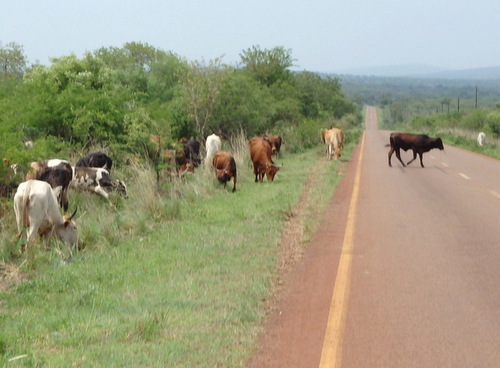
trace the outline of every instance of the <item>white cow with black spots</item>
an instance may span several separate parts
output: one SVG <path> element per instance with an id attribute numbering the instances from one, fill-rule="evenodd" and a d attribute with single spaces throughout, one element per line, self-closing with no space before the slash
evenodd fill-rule
<path id="1" fill-rule="evenodd" d="M 123 181 L 112 178 L 108 171 L 102 168 L 82 167 L 77 166 L 73 168 L 73 179 L 71 182 L 70 187 L 77 189 L 80 189 L 92 191 L 108 199 L 108 192 L 116 191 L 128 198 L 127 187 Z"/>

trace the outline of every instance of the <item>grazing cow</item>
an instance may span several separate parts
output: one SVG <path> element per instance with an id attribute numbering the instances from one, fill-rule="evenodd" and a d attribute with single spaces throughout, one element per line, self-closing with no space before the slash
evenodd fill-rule
<path id="1" fill-rule="evenodd" d="M 88 154 L 79 160 L 76 165 L 78 167 L 86 167 L 103 168 L 110 171 L 112 166 L 112 159 L 102 152 L 94 152 Z"/>
<path id="2" fill-rule="evenodd" d="M 485 144 L 486 134 L 484 132 L 480 132 L 478 135 L 477 140 L 477 142 L 479 146 L 483 146 Z"/>
<path id="3" fill-rule="evenodd" d="M 274 165 L 274 163 L 271 158 L 272 151 L 270 143 L 262 137 L 253 137 L 249 142 L 251 160 L 253 162 L 255 178 L 255 182 L 262 182 L 265 173 L 268 181 L 273 181 L 275 175 L 280 168 Z"/>
<path id="4" fill-rule="evenodd" d="M 92 191 L 108 199 L 108 192 L 113 191 L 117 191 L 124 195 L 127 199 L 128 195 L 126 185 L 121 181 L 112 178 L 107 170 L 101 168 L 79 167 L 75 167 L 73 180 L 71 182 L 71 188 L 82 189 Z"/>
<path id="5" fill-rule="evenodd" d="M 196 140 L 190 140 L 185 144 L 184 149 L 184 155 L 186 159 L 190 162 L 194 164 L 195 167 L 199 166 L 200 162 L 199 156 L 200 150 L 200 142 Z"/>
<path id="6" fill-rule="evenodd" d="M 404 167 L 406 166 L 403 162 L 400 155 L 400 149 L 403 149 L 405 152 L 410 149 L 413 151 L 413 159 L 406 164 L 408 165 L 415 160 L 418 153 L 420 159 L 421 167 L 424 167 L 422 159 L 424 153 L 436 148 L 443 150 L 444 148 L 443 143 L 440 137 L 432 138 L 426 135 L 421 135 L 405 133 L 390 133 L 390 150 L 388 154 L 388 162 L 390 167 L 392 167 L 391 162 L 391 157 L 394 152 L 396 152 L 396 156 Z"/>
<path id="7" fill-rule="evenodd" d="M 329 129 L 324 129 L 322 132 L 322 142 L 327 145 L 327 159 L 331 161 L 332 155 L 336 161 L 341 155 L 341 151 L 343 147 L 344 134 L 342 130 L 338 128 L 333 128 Z"/>
<path id="8" fill-rule="evenodd" d="M 73 171 L 71 166 L 67 160 L 53 159 L 50 160 L 40 161 L 31 163 L 31 167 L 33 170 L 27 173 L 25 179 L 28 180 L 32 179 L 44 181 L 50 184 L 54 191 L 58 199 L 60 205 L 66 212 L 69 205 L 67 191 L 68 193 L 68 188 L 73 176 Z"/>
<path id="9" fill-rule="evenodd" d="M 6 198 L 10 198 L 12 194 L 16 189 L 19 183 L 17 175 L 18 171 L 19 164 L 11 164 L 7 158 L 3 158 L 3 165 L 0 165 L 0 197 Z"/>
<path id="10" fill-rule="evenodd" d="M 226 187 L 226 183 L 233 178 L 233 193 L 236 189 L 237 175 L 236 163 L 232 155 L 228 152 L 224 151 L 219 151 L 214 154 L 213 160 L 213 165 L 215 169 L 216 175 L 219 182 L 224 183 L 224 188 Z"/>
<path id="11" fill-rule="evenodd" d="M 212 160 L 215 153 L 221 150 L 221 141 L 220 137 L 215 134 L 213 134 L 207 137 L 205 146 L 206 152 L 205 163 L 206 165 L 210 164 Z"/>
<path id="12" fill-rule="evenodd" d="M 31 245 L 37 234 L 43 237 L 46 245 L 48 245 L 53 233 L 62 241 L 69 246 L 76 244 L 78 239 L 76 223 L 72 220 L 76 212 L 76 208 L 71 216 L 62 216 L 58 207 L 56 196 L 49 183 L 37 180 L 29 180 L 20 184 L 14 197 L 14 208 L 18 230 L 18 238 L 22 236 L 22 231 L 25 227 L 29 227 L 27 234 L 27 245 Z"/>
<path id="13" fill-rule="evenodd" d="M 279 155 L 282 142 L 282 138 L 278 135 L 273 135 L 268 134 L 264 135 L 264 137 L 271 145 L 272 152 L 272 156 L 278 157 Z"/>

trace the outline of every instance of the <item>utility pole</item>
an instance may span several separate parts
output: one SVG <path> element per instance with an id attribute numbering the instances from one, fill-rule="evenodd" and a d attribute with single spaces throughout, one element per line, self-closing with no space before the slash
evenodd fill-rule
<path id="1" fill-rule="evenodd" d="M 475 107 L 477 110 L 478 104 L 478 88 L 476 85 L 476 89 L 475 102 Z"/>

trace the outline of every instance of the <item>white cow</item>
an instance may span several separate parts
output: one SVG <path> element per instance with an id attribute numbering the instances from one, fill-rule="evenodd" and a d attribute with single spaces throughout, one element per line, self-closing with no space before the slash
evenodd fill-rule
<path id="1" fill-rule="evenodd" d="M 205 164 L 211 166 L 212 164 L 212 159 L 216 152 L 217 152 L 221 150 L 221 141 L 220 137 L 215 134 L 213 134 L 207 137 L 205 146 L 206 150 Z"/>
<path id="2" fill-rule="evenodd" d="M 72 219 L 76 213 L 76 209 L 71 216 L 62 216 L 60 212 L 56 196 L 48 182 L 36 180 L 29 180 L 20 184 L 14 197 L 14 208 L 18 230 L 18 238 L 22 236 L 22 231 L 25 227 L 29 227 L 27 234 L 27 244 L 31 245 L 37 234 L 43 237 L 45 241 L 45 245 L 48 245 L 53 233 L 62 241 L 69 246 L 75 245 L 78 239 L 77 228 L 75 223 Z"/>
<path id="3" fill-rule="evenodd" d="M 478 135 L 477 140 L 477 142 L 479 146 L 483 146 L 485 144 L 486 134 L 484 132 L 480 132 Z"/>

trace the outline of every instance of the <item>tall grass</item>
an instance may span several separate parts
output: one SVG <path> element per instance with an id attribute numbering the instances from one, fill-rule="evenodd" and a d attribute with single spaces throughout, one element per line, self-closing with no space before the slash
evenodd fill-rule
<path id="1" fill-rule="evenodd" d="M 70 191 L 71 206 L 78 206 L 78 224 L 83 245 L 68 264 L 56 245 L 47 250 L 38 247 L 33 268 L 27 268 L 11 237 L 15 227 L 13 215 L 9 210 L 2 219 L 1 254 L 4 264 L 23 277 L 14 279 L 7 290 L 0 290 L 0 366 L 15 367 L 47 366 L 118 367 L 130 366 L 153 367 L 240 367 L 251 353 L 265 313 L 264 306 L 272 285 L 283 226 L 300 197 L 306 179 L 319 160 L 324 160 L 324 146 L 319 146 L 297 154 L 284 153 L 278 162 L 283 165 L 273 183 L 255 183 L 245 136 L 234 140 L 232 151 L 238 166 L 238 184 L 236 193 L 218 183 L 212 169 L 200 167 L 194 174 L 176 178 L 164 178 L 157 183 L 155 171 L 139 162 L 112 173 L 127 183 L 130 199 L 110 195 L 111 204 L 92 193 Z M 339 179 L 337 172 L 340 162 L 327 162 L 315 173 L 317 189 L 307 206 L 310 219 L 306 221 L 307 232 L 314 232 L 315 217 L 320 214 Z M 347 160 L 354 144 L 354 139 L 342 157 Z"/>

